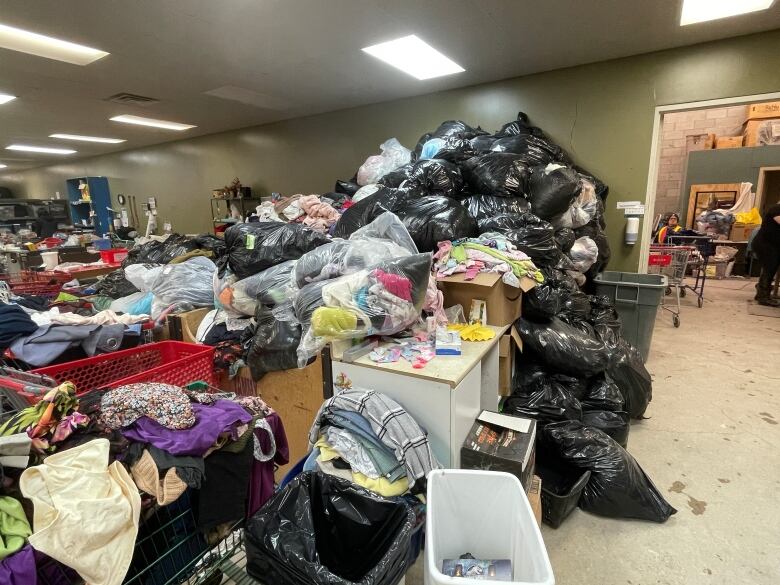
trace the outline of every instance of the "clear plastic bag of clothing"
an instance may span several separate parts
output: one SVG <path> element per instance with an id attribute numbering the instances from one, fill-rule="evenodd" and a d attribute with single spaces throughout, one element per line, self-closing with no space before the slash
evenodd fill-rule
<path id="1" fill-rule="evenodd" d="M 292 275 L 296 267 L 297 260 L 289 260 L 258 273 L 240 280 L 234 275 L 227 273 L 223 279 L 215 272 L 214 277 L 214 292 L 218 305 L 235 314 L 250 316 L 254 315 L 259 305 L 274 305 L 287 301 L 290 291 Z"/>
<path id="2" fill-rule="evenodd" d="M 225 231 L 226 254 L 217 259 L 221 277 L 229 269 L 240 279 L 248 277 L 288 260 L 298 259 L 303 254 L 331 240 L 323 234 L 298 224 L 293 224 L 274 222 L 259 222 L 233 225 Z"/>
<path id="3" fill-rule="evenodd" d="M 178 264 L 170 264 L 163 267 L 151 287 L 151 291 L 154 295 L 154 301 L 152 307 L 152 316 L 157 318 L 161 311 L 169 307 L 174 307 L 180 311 L 190 310 L 199 307 L 214 307 L 214 300 L 213 277 L 217 269 L 215 264 L 210 259 L 203 257 L 196 257 Z"/>
<path id="4" fill-rule="evenodd" d="M 454 197 L 459 195 L 463 188 L 463 180 L 460 170 L 454 163 L 435 158 L 427 160 L 421 160 L 415 163 L 409 175 L 409 181 L 418 185 L 428 195 Z"/>
<path id="5" fill-rule="evenodd" d="M 550 450 L 573 467 L 592 473 L 579 501 L 579 507 L 588 512 L 608 517 L 631 518 L 660 522 L 664 522 L 677 511 L 663 497 L 633 457 L 606 433 L 577 421 L 550 423 L 543 429 L 543 447 Z"/>
<path id="6" fill-rule="evenodd" d="M 577 239 L 568 254 L 572 261 L 576 270 L 585 274 L 598 259 L 598 247 L 594 240 L 586 236 Z"/>
<path id="7" fill-rule="evenodd" d="M 591 376 L 601 373 L 608 367 L 611 356 L 610 349 L 596 336 L 556 318 L 551 319 L 549 323 L 535 323 L 522 317 L 515 324 L 524 344 L 542 358 L 547 366 L 554 371 L 576 376 Z"/>
<path id="8" fill-rule="evenodd" d="M 630 418 L 627 412 L 619 411 L 585 410 L 582 414 L 582 422 L 586 425 L 601 430 L 612 438 L 622 447 L 626 450 L 628 441 L 630 429 Z"/>
<path id="9" fill-rule="evenodd" d="M 519 155 L 507 153 L 492 152 L 469 159 L 462 164 L 461 169 L 469 191 L 473 193 L 485 194 L 508 197 L 528 197 L 528 182 L 531 172 L 529 167 Z"/>
<path id="10" fill-rule="evenodd" d="M 532 213 L 525 213 L 521 215 L 500 214 L 482 222 L 481 233 L 492 232 L 498 232 L 505 235 L 518 249 L 528 255 L 537 266 L 556 266 L 563 256 L 555 241 L 555 231 L 551 224 L 541 219 Z"/>
<path id="11" fill-rule="evenodd" d="M 347 480 L 316 472 L 304 472 L 272 497 L 247 523 L 245 534 L 248 574 L 264 583 L 279 585 L 396 585 L 409 568 L 411 536 L 415 523 L 415 513 L 403 499 L 382 497 Z"/>
<path id="12" fill-rule="evenodd" d="M 461 200 L 462 204 L 466 207 L 472 217 L 476 219 L 479 227 L 484 222 L 495 216 L 500 214 L 517 215 L 530 211 L 530 204 L 525 198 L 519 197 L 500 197 L 492 195 L 472 195 Z"/>
<path id="13" fill-rule="evenodd" d="M 164 265 L 138 264 L 134 264 L 123 268 L 125 277 L 139 292 L 150 292 L 154 283 L 162 271 Z"/>
<path id="14" fill-rule="evenodd" d="M 299 312 L 300 299 L 295 302 L 296 311 L 304 331 L 298 351 L 300 368 L 330 340 L 362 338 L 372 335 L 391 335 L 407 328 L 419 320 L 429 281 L 432 258 L 431 254 L 417 254 L 410 256 L 384 261 L 372 267 L 325 282 L 321 287 L 319 282 L 304 287 L 299 294 L 307 299 L 304 308 Z M 319 288 L 320 299 L 315 298 Z"/>
<path id="15" fill-rule="evenodd" d="M 391 138 L 380 145 L 381 155 L 369 156 L 359 169 L 357 175 L 357 183 L 362 186 L 375 183 L 386 174 L 410 162 L 411 158 L 411 151 L 405 147 L 395 138 Z"/>
<path id="16" fill-rule="evenodd" d="M 652 398 L 652 379 L 645 366 L 639 351 L 622 338 L 616 349 L 612 351 L 612 358 L 606 371 L 609 377 L 617 386 L 623 395 L 625 403 L 625 409 L 632 418 L 642 418 Z"/>
<path id="17" fill-rule="evenodd" d="M 603 204 L 596 194 L 593 184 L 588 180 L 580 176 L 580 182 L 581 188 L 580 193 L 566 211 L 562 214 L 554 218 L 551 222 L 556 229 L 563 228 L 568 228 L 575 229 L 586 225 L 594 219 L 598 219 L 603 208 Z"/>
<path id="18" fill-rule="evenodd" d="M 352 198 L 352 202 L 356 203 L 377 192 L 382 186 L 376 183 L 372 183 L 364 186 L 359 189 Z"/>
<path id="19" fill-rule="evenodd" d="M 299 260 L 294 271 L 295 284 L 301 288 L 312 282 L 331 279 L 363 269 L 388 259 L 419 253 L 404 223 L 393 213 L 385 212 L 367 225 L 355 231 L 348 240 L 335 240 L 303 255 Z"/>
<path id="20" fill-rule="evenodd" d="M 111 311 L 133 315 L 140 315 L 142 314 L 151 315 L 151 307 L 153 300 L 153 294 L 150 292 L 136 292 L 125 297 L 119 298 L 114 300 L 109 307 Z"/>

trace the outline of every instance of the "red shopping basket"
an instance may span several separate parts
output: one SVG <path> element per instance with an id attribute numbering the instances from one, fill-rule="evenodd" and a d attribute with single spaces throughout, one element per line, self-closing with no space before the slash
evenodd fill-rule
<path id="1" fill-rule="evenodd" d="M 670 266 L 672 258 L 671 254 L 655 253 L 651 253 L 648 259 L 648 266 Z"/>
<path id="2" fill-rule="evenodd" d="M 78 396 L 100 388 L 113 388 L 130 383 L 143 382 L 161 382 L 179 386 L 183 386 L 195 380 L 202 380 L 213 385 L 215 381 L 213 367 L 213 358 L 214 348 L 209 346 L 175 341 L 164 341 L 66 363 L 35 369 L 34 373 L 49 376 L 58 383 L 69 381 L 75 384 Z M 39 401 L 41 397 L 24 393 L 25 398 L 32 403 Z"/>
<path id="3" fill-rule="evenodd" d="M 73 279 L 68 273 L 59 271 L 41 271 L 25 270 L 17 275 L 7 276 L 0 276 L 0 281 L 4 281 L 13 293 L 19 295 L 24 294 L 44 297 L 51 299 L 56 298 L 61 291 L 63 284 Z"/>

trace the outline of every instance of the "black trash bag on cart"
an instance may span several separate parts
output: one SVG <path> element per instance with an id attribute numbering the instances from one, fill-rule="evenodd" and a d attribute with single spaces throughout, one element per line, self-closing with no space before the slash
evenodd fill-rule
<path id="1" fill-rule="evenodd" d="M 225 231 L 226 254 L 218 259 L 219 277 L 223 276 L 228 266 L 240 280 L 286 261 L 297 259 L 303 254 L 331 240 L 325 235 L 298 224 L 273 222 L 264 222 L 236 224 Z"/>
<path id="2" fill-rule="evenodd" d="M 461 166 L 461 170 L 469 191 L 473 193 L 483 193 L 496 196 L 515 197 L 528 197 L 528 183 L 531 172 L 529 167 L 519 155 L 497 152 L 492 152 L 487 154 L 476 156 L 465 161 Z"/>
<path id="3" fill-rule="evenodd" d="M 412 533 L 415 523 L 415 513 L 405 501 L 399 498 L 385 498 L 344 479 L 317 472 L 304 472 L 271 498 L 247 523 L 245 534 L 248 574 L 264 583 L 279 585 L 395 585 L 408 569 Z"/>
<path id="4" fill-rule="evenodd" d="M 105 296 L 115 299 L 127 296 L 140 291 L 132 283 L 125 278 L 124 270 L 120 268 L 108 274 L 97 282 L 95 286 L 95 294 Z"/>
<path id="5" fill-rule="evenodd" d="M 495 231 L 503 234 L 521 251 L 528 255 L 538 267 L 549 266 L 554 266 L 560 262 L 563 256 L 555 241 L 553 226 L 532 213 L 525 213 L 519 216 L 505 214 L 497 215 L 492 218 L 484 220 L 480 226 L 480 233 Z"/>
<path id="6" fill-rule="evenodd" d="M 515 322 L 515 326 L 522 339 L 523 344 L 540 356 L 546 365 L 555 371 L 575 376 L 591 376 L 602 372 L 608 367 L 610 360 L 610 350 L 603 342 L 593 335 L 554 317 L 549 323 L 538 324 L 522 317 Z"/>
<path id="7" fill-rule="evenodd" d="M 625 409 L 632 418 L 643 418 L 649 403 L 652 399 L 652 379 L 644 364 L 640 352 L 622 338 L 620 342 L 612 352 L 612 358 L 606 370 L 609 377 L 618 387 L 623 395 L 625 402 Z"/>
<path id="8" fill-rule="evenodd" d="M 554 237 L 556 243 L 560 249 L 564 254 L 568 253 L 571 249 L 576 239 L 574 232 L 571 228 L 560 228 L 555 230 Z"/>
<path id="9" fill-rule="evenodd" d="M 620 412 L 625 410 L 625 400 L 618 386 L 604 374 L 593 377 L 589 380 L 587 390 L 581 402 L 584 410 L 590 410 Z"/>
<path id="10" fill-rule="evenodd" d="M 586 425 L 601 430 L 615 440 L 624 450 L 627 446 L 630 429 L 630 418 L 627 412 L 620 411 L 584 410 L 582 413 L 582 422 Z"/>
<path id="11" fill-rule="evenodd" d="M 416 162 L 409 174 L 409 181 L 419 186 L 426 195 L 454 197 L 461 193 L 463 186 L 463 180 L 459 168 L 453 163 L 438 159 L 429 159 Z"/>
<path id="12" fill-rule="evenodd" d="M 502 412 L 514 415 L 532 418 L 544 423 L 566 420 L 581 420 L 583 414 L 580 402 L 568 389 L 565 384 L 555 379 L 549 378 L 537 380 L 537 382 L 506 398 L 502 406 Z"/>
<path id="13" fill-rule="evenodd" d="M 479 226 L 481 222 L 489 220 L 495 216 L 504 214 L 511 215 L 518 215 L 530 211 L 530 203 L 525 199 L 521 197 L 500 197 L 492 195 L 472 195 L 460 200 L 469 212 L 469 214 L 477 220 Z"/>
<path id="14" fill-rule="evenodd" d="M 550 220 L 565 212 L 579 194 L 582 187 L 577 173 L 572 168 L 556 165 L 538 166 L 533 168 L 528 185 L 533 213 L 542 219 Z"/>
<path id="15" fill-rule="evenodd" d="M 640 519 L 663 523 L 677 511 L 663 497 L 633 457 L 606 433 L 577 421 L 568 421 L 548 424 L 543 431 L 543 442 L 545 446 L 571 465 L 585 471 L 591 471 L 591 476 L 579 501 L 579 508 L 601 516 Z"/>

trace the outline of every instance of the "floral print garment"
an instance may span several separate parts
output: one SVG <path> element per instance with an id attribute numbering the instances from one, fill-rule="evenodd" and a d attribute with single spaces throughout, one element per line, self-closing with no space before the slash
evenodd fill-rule
<path id="1" fill-rule="evenodd" d="M 182 388 L 172 385 L 161 383 L 133 383 L 109 391 L 104 394 L 101 401 L 101 420 L 108 428 L 117 429 L 128 426 L 143 416 L 149 417 L 165 427 L 174 430 L 191 428 L 195 423 L 195 416 L 192 409 L 189 397 Z"/>

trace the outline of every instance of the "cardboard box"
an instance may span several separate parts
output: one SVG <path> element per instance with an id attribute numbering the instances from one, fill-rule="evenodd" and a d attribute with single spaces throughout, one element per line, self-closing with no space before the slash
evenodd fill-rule
<path id="1" fill-rule="evenodd" d="M 776 102 L 771 102 L 756 104 L 749 106 L 747 116 L 748 120 L 754 120 L 772 118 L 780 118 L 780 101 L 774 101 Z"/>
<path id="2" fill-rule="evenodd" d="M 482 411 L 474 423 L 461 449 L 461 468 L 508 472 L 516 476 L 521 482 L 527 492 L 533 475 L 535 462 L 536 420 L 487 411 Z"/>
<path id="3" fill-rule="evenodd" d="M 542 481 L 540 477 L 534 474 L 528 490 L 528 499 L 539 527 L 541 527 L 542 518 L 541 489 Z"/>
<path id="4" fill-rule="evenodd" d="M 744 145 L 750 147 L 766 145 L 780 145 L 780 117 L 768 119 L 758 120 L 748 120 L 743 127 L 743 131 Z"/>
<path id="5" fill-rule="evenodd" d="M 744 136 L 738 136 L 734 137 L 717 137 L 715 149 L 741 148 L 743 145 Z"/>
<path id="6" fill-rule="evenodd" d="M 736 223 L 732 225 L 729 239 L 734 242 L 743 242 L 748 241 L 752 232 L 760 227 L 760 224 L 748 224 Z"/>
<path id="7" fill-rule="evenodd" d="M 686 136 L 686 151 L 693 151 L 706 150 L 714 148 L 716 137 L 715 133 L 706 133 L 704 134 L 695 134 Z"/>
<path id="8" fill-rule="evenodd" d="M 504 284 L 499 273 L 480 273 L 472 280 L 466 280 L 463 273 L 438 279 L 438 288 L 443 291 L 445 308 L 460 304 L 464 310 L 464 314 L 468 314 L 472 300 L 481 300 L 487 303 L 487 325 L 502 326 L 512 324 L 521 314 L 521 301 L 522 293 L 530 290 L 537 284 L 532 279 L 523 277 L 520 281 L 520 289 Z"/>
<path id="9" fill-rule="evenodd" d="M 517 350 L 522 350 L 522 340 L 513 325 L 507 333 L 502 336 L 499 342 L 499 396 L 509 396 L 512 392 L 512 379 L 514 368 L 514 362 Z"/>

